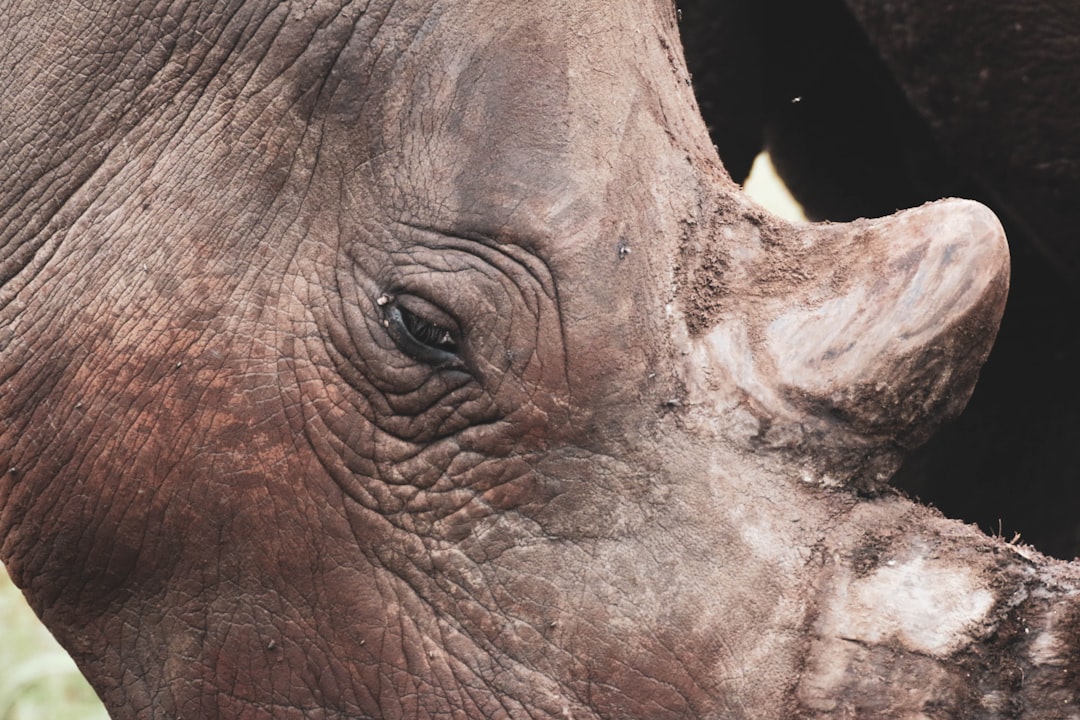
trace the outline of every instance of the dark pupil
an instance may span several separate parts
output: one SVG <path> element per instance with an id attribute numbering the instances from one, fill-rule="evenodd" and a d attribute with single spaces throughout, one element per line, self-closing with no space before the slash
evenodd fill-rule
<path id="1" fill-rule="evenodd" d="M 456 353 L 458 349 L 450 331 L 421 319 L 406 309 L 399 307 L 402 320 L 408 333 L 418 342 L 429 347 L 436 348 L 449 353 Z"/>

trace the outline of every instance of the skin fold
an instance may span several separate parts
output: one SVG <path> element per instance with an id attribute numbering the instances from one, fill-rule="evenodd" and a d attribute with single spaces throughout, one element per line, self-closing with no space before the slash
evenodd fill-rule
<path id="1" fill-rule="evenodd" d="M 902 456 L 963 407 L 994 338 L 1008 288 L 1008 252 L 998 219 L 980 204 L 955 199 L 853 224 L 789 225 L 748 202 L 721 166 L 695 102 L 670 4 L 624 0 L 528 3 L 402 1 L 262 3 L 240 2 L 39 6 L 9 2 L 2 37 L 0 303 L 0 554 L 36 611 L 75 658 L 115 718 L 628 718 L 1068 717 L 1079 698 L 1080 570 L 983 535 L 891 492 L 886 483 Z"/>

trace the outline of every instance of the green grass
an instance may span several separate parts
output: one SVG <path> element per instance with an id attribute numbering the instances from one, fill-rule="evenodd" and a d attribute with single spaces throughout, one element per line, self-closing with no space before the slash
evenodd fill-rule
<path id="1" fill-rule="evenodd" d="M 108 714 L 71 659 L 33 614 L 19 591 L 11 582 L 5 570 L 0 565 L 0 720 L 108 720 Z"/>

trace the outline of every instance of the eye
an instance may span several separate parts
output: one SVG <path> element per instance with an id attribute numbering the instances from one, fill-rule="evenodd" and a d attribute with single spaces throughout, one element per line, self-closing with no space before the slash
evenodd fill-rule
<path id="1" fill-rule="evenodd" d="M 383 325 L 398 348 L 405 354 L 416 361 L 442 368 L 454 367 L 463 368 L 463 363 L 459 354 L 459 345 L 453 321 L 428 303 L 411 298 L 392 299 L 384 294 L 377 301 L 383 312 Z"/>

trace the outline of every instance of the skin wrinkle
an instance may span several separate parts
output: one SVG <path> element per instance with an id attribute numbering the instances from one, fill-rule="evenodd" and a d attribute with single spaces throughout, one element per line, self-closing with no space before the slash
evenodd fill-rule
<path id="1" fill-rule="evenodd" d="M 338 52 L 333 56 L 328 65 L 328 71 L 323 73 L 321 82 L 317 85 L 314 106 L 318 106 L 321 99 L 332 77 L 335 75 L 334 70 L 340 61 L 347 48 L 347 41 L 340 44 Z M 366 14 L 370 5 L 370 1 L 363 9 L 358 11 L 352 21 L 350 29 L 346 36 L 349 38 L 358 36 L 357 28 L 359 24 Z M 344 14 L 345 7 L 341 9 L 341 14 Z M 354 3 L 349 2 L 346 7 Z"/>
<path id="2" fill-rule="evenodd" d="M 97 172 L 97 169 L 104 167 L 105 164 L 99 163 L 92 172 L 91 175 Z M 121 112 L 118 117 L 124 117 L 127 113 Z M 123 137 L 123 127 L 121 127 L 120 137 Z M 104 79 L 105 75 L 104 73 L 97 76 Z M 42 263 L 44 260 L 48 260 L 48 257 L 42 259 Z M 112 137 L 117 137 L 119 135 L 115 135 Z M 114 144 L 113 147 L 117 147 Z M 51 258 L 51 252 L 49 256 Z M 102 156 L 105 158 L 105 155 Z M 103 163 L 105 162 L 103 159 Z"/>

